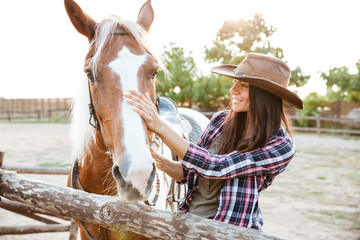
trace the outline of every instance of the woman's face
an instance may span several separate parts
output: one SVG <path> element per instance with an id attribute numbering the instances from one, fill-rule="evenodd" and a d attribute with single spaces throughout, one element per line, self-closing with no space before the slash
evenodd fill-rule
<path id="1" fill-rule="evenodd" d="M 232 87 L 230 91 L 232 98 L 232 108 L 233 112 L 247 112 L 249 109 L 249 84 L 245 82 L 243 82 L 239 80 L 234 79 L 234 82 Z"/>

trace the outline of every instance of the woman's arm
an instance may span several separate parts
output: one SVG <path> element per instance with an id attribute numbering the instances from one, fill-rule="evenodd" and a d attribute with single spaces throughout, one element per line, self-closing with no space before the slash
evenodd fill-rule
<path id="1" fill-rule="evenodd" d="M 295 148 L 289 136 L 275 136 L 263 147 L 245 153 L 241 153 L 236 151 L 223 155 L 215 155 L 210 153 L 205 149 L 199 147 L 193 144 L 190 144 L 189 148 L 184 158 L 182 163 L 186 170 L 194 170 L 201 176 L 206 178 L 219 179 L 238 178 L 236 177 L 262 175 L 272 173 L 277 173 L 283 171 L 295 154 Z"/>

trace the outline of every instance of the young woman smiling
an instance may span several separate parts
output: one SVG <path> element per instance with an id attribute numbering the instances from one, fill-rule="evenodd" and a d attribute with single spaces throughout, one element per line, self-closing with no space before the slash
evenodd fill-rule
<path id="1" fill-rule="evenodd" d="M 294 93 L 288 90 L 288 84 L 291 73 L 287 65 L 279 59 L 262 54 L 250 53 L 238 66 L 230 65 L 223 65 L 211 69 L 213 73 L 229 77 L 234 79 L 234 83 L 230 91 L 232 99 L 229 110 L 218 112 L 212 117 L 208 126 L 197 144 L 190 143 L 179 136 L 159 118 L 155 107 L 148 94 L 143 95 L 133 90 L 126 94 L 128 103 L 132 105 L 134 110 L 144 119 L 149 130 L 155 132 L 183 161 L 174 162 L 154 152 L 152 154 L 158 168 L 176 180 L 188 184 L 188 190 L 185 201 L 180 205 L 179 210 L 236 225 L 261 230 L 263 222 L 259 203 L 260 192 L 266 189 L 272 182 L 277 175 L 283 172 L 295 153 L 295 147 L 292 141 L 290 130 L 291 126 L 284 111 L 283 101 L 299 109 L 303 107 L 302 100 Z"/>

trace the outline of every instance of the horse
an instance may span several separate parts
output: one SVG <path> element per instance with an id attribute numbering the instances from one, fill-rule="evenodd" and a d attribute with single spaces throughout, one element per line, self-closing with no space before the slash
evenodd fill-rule
<path id="1" fill-rule="evenodd" d="M 136 22 L 128 21 L 116 16 L 110 16 L 99 22 L 94 21 L 90 16 L 86 14 L 74 0 L 64 0 L 65 9 L 75 29 L 89 40 L 89 49 L 85 59 L 84 70 L 86 77 L 81 81 L 78 94 L 74 99 L 71 115 L 71 131 L 74 162 L 68 180 L 68 186 L 88 192 L 105 195 L 117 196 L 123 202 L 144 202 L 159 208 L 167 208 L 166 202 L 168 193 L 167 187 L 163 180 L 170 177 L 157 170 L 149 149 L 155 138 L 152 132 L 148 131 L 141 117 L 135 113 L 131 107 L 125 100 L 123 93 L 131 89 L 135 89 L 143 93 L 148 92 L 155 105 L 162 109 L 155 92 L 156 76 L 160 68 L 160 61 L 156 58 L 148 44 L 146 38 L 154 18 L 154 13 L 150 0 L 146 1 L 139 12 Z M 81 239 L 147 239 L 141 235 L 129 232 L 115 232 L 96 225 L 76 220 L 76 224 L 79 226 Z M 204 130 L 206 120 L 199 123 L 187 125 L 184 135 L 201 137 L 198 133 Z M 187 117 L 192 118 L 196 115 L 191 113 Z M 148 201 L 152 197 L 158 201 Z M 179 114 L 176 109 L 172 114 Z M 193 131 L 196 127 L 201 131 Z M 185 123 L 186 117 L 181 117 Z M 169 124 L 179 124 L 170 121 Z"/>

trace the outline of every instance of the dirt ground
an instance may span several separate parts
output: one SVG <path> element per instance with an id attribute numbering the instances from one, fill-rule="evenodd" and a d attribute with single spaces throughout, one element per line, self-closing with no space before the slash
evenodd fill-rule
<path id="1" fill-rule="evenodd" d="M 264 226 L 263 231 L 281 238 L 300 240 L 306 239 L 311 240 L 319 239 L 334 240 L 342 239 L 353 240 L 360 240 L 360 138 L 345 136 L 319 136 L 311 134 L 297 133 L 293 137 L 297 148 L 297 153 L 285 172 L 278 176 L 270 187 L 261 194 L 260 203 L 264 219 Z M 14 124 L 0 123 L 0 151 L 5 152 L 4 164 L 31 166 L 67 166 L 71 165 L 68 126 L 64 124 Z M 0 208 L 0 226 L 12 226 L 42 224 Z M 15 235 L 8 235 L 0 236 L 0 240 L 16 239 L 35 240 L 51 239 L 53 240 L 68 239 L 68 233 L 45 233 L 47 234 Z M 66 176 L 26 175 L 28 177 L 56 185 L 66 186 Z"/>

